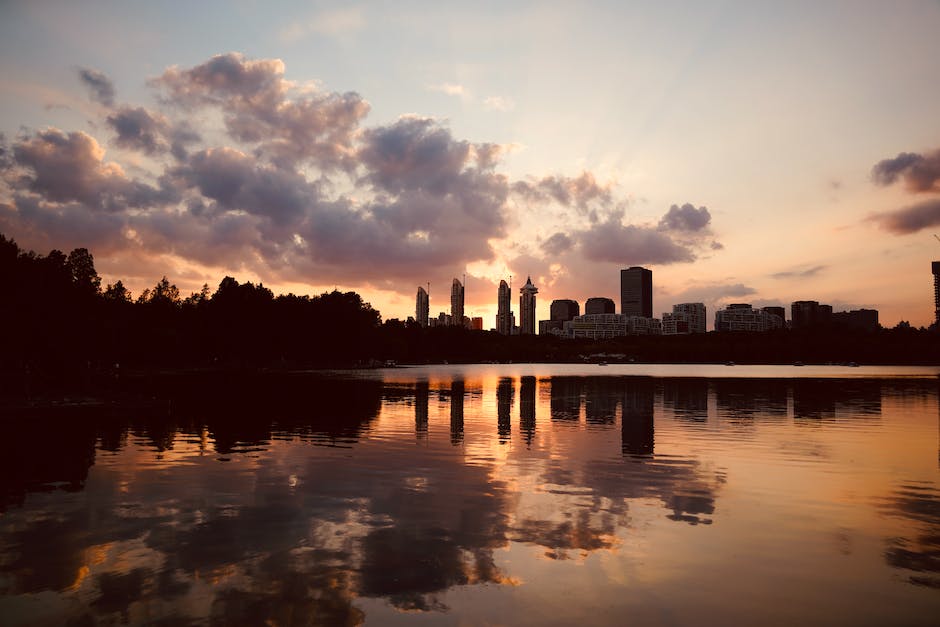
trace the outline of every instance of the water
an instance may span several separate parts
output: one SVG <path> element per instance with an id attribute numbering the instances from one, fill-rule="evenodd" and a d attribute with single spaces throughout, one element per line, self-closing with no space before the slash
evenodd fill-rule
<path id="1" fill-rule="evenodd" d="M 146 402 L 8 412 L 3 415 L 0 514 L 0 624 L 376 624 L 701 625 L 764 624 L 936 625 L 940 616 L 940 446 L 937 369 L 805 367 L 507 365 L 410 368 L 355 373 L 159 381 L 160 394 Z"/>

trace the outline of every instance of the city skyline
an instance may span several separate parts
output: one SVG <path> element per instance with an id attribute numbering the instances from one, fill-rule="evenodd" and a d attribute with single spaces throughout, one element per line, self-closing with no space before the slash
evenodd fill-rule
<path id="1" fill-rule="evenodd" d="M 468 276 L 466 315 L 495 321 L 494 294 L 502 277 L 530 275 L 540 291 L 536 320 L 548 319 L 551 300 L 617 295 L 617 270 L 639 264 L 656 272 L 651 311 L 658 317 L 676 303 L 703 302 L 710 311 L 744 300 L 762 308 L 815 298 L 840 310 L 878 309 L 885 327 L 903 320 L 925 327 L 936 319 L 928 264 L 940 258 L 940 122 L 934 112 L 940 89 L 934 80 L 940 55 L 940 5 L 839 2 L 793 7 L 766 2 L 624 7 L 596 2 L 584 8 L 532 3 L 472 8 L 287 3 L 277 12 L 207 2 L 185 14 L 182 5 L 7 3 L 0 11 L 0 171 L 0 232 L 38 253 L 88 247 L 106 284 L 120 279 L 136 295 L 166 274 L 186 295 L 225 275 L 263 283 L 282 293 L 318 294 L 334 289 L 355 290 L 390 319 L 414 315 L 416 285 L 445 286 L 452 276 Z"/>

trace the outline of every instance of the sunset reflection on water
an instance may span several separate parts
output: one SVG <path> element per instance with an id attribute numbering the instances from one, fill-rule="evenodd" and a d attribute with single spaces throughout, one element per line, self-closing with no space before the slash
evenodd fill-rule
<path id="1" fill-rule="evenodd" d="M 21 410 L 4 416 L 0 581 L 0 615 L 13 624 L 88 622 L 391 624 L 402 622 L 525 624 L 717 624 L 740 623 L 785 624 L 933 624 L 940 610 L 940 459 L 938 378 L 718 378 L 621 376 L 600 368 L 468 366 L 319 375 L 283 375 L 244 381 L 191 381 L 167 386 L 168 401 L 145 405 Z"/>

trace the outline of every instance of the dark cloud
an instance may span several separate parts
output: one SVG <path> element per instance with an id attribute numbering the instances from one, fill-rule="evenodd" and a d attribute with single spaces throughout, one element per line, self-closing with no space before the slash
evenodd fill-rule
<path id="1" fill-rule="evenodd" d="M 588 260 L 616 263 L 623 265 L 668 264 L 694 261 L 696 257 L 691 248 L 676 241 L 667 234 L 655 228 L 624 224 L 619 220 L 612 217 L 576 234 L 582 253 Z"/>
<path id="2" fill-rule="evenodd" d="M 668 211 L 661 219 L 659 223 L 659 228 L 665 230 L 689 232 L 700 232 L 708 229 L 711 219 L 708 209 L 704 206 L 697 209 L 691 204 L 686 203 L 680 207 L 676 205 L 672 205 Z"/>
<path id="3" fill-rule="evenodd" d="M 869 219 L 879 224 L 881 228 L 898 235 L 903 235 L 915 233 L 926 228 L 940 226 L 940 198 L 934 198 L 908 207 L 889 212 L 877 214 Z"/>
<path id="4" fill-rule="evenodd" d="M 258 152 L 284 168 L 308 160 L 325 169 L 343 168 L 348 170 L 355 167 L 353 137 L 370 107 L 358 94 L 296 90 L 291 82 L 284 79 L 284 63 L 278 59 L 247 60 L 238 52 L 215 56 L 205 63 L 187 70 L 172 67 L 151 83 L 167 92 L 167 102 L 186 107 L 215 106 L 223 111 L 228 132 L 236 141 L 259 144 Z"/>
<path id="5" fill-rule="evenodd" d="M 886 186 L 894 183 L 901 178 L 909 191 L 916 192 L 940 191 L 940 149 L 926 154 L 908 153 L 900 153 L 895 158 L 882 160 L 873 167 L 871 175 L 874 182 L 879 185 Z"/>
<path id="6" fill-rule="evenodd" d="M 117 133 L 116 144 L 123 148 L 142 151 L 148 154 L 153 154 L 166 151 L 167 146 L 163 138 L 168 126 L 166 119 L 158 114 L 152 114 L 142 107 L 122 107 L 107 117 L 107 122 Z"/>
<path id="7" fill-rule="evenodd" d="M 114 105 L 115 95 L 115 89 L 109 78 L 101 72 L 90 68 L 80 68 L 78 72 L 81 81 L 89 91 L 91 98 L 95 101 L 105 106 L 110 107 Z"/>
<path id="8" fill-rule="evenodd" d="M 807 278 L 815 276 L 829 268 L 827 265 L 818 265 L 800 270 L 783 271 L 771 274 L 771 277 L 778 279 L 793 278 Z"/>
<path id="9" fill-rule="evenodd" d="M 573 248 L 574 242 L 571 237 L 561 232 L 557 232 L 551 236 L 542 243 L 542 249 L 545 254 L 551 256 L 557 256 L 566 252 Z"/>
<path id="10" fill-rule="evenodd" d="M 540 179 L 532 179 L 514 182 L 511 191 L 531 202 L 542 203 L 553 201 L 567 207 L 573 207 L 586 210 L 591 203 L 595 203 L 602 207 L 609 207 L 612 202 L 612 193 L 610 187 L 599 185 L 591 172 L 584 172 L 578 177 L 547 176 Z"/>
<path id="11" fill-rule="evenodd" d="M 173 191 L 167 188 L 158 189 L 127 177 L 119 164 L 103 162 L 104 151 L 94 138 L 82 132 L 65 133 L 57 129 L 46 129 L 16 143 L 13 148 L 14 163 L 23 171 L 23 175 L 10 182 L 15 189 L 28 190 L 42 197 L 45 201 L 62 203 L 77 202 L 87 207 L 107 211 L 120 211 L 130 208 L 144 208 L 164 203 L 173 198 Z"/>

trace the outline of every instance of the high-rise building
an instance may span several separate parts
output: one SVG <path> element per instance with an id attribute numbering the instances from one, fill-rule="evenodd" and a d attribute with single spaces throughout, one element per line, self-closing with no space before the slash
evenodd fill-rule
<path id="1" fill-rule="evenodd" d="M 464 287 L 458 279 L 454 278 L 452 283 L 451 302 L 451 324 L 458 326 L 463 326 L 464 310 L 464 298 L 465 294 Z"/>
<path id="2" fill-rule="evenodd" d="M 932 271 L 934 279 L 935 310 L 935 320 L 938 326 L 940 326 L 940 261 L 932 261 Z"/>
<path id="3" fill-rule="evenodd" d="M 553 321 L 562 322 L 570 320 L 576 316 L 580 315 L 580 308 L 578 302 L 570 299 L 555 299 L 550 306 L 550 319 Z"/>
<path id="4" fill-rule="evenodd" d="M 781 325 L 780 328 L 784 328 L 786 325 L 786 315 L 785 308 L 781 306 L 766 306 L 761 308 L 761 309 L 769 314 L 779 316 Z"/>
<path id="5" fill-rule="evenodd" d="M 612 299 L 603 297 L 595 297 L 587 299 L 585 306 L 584 315 L 605 314 L 612 314 L 616 313 L 615 308 L 615 304 Z"/>
<path id="6" fill-rule="evenodd" d="M 791 326 L 793 329 L 818 327 L 827 326 L 831 323 L 832 311 L 831 305 L 825 305 L 815 301 L 796 301 L 791 304 Z"/>
<path id="7" fill-rule="evenodd" d="M 498 289 L 498 309 L 496 319 L 496 329 L 498 333 L 505 335 L 511 335 L 514 322 L 511 310 L 511 291 L 509 286 L 505 280 L 501 280 Z"/>
<path id="8" fill-rule="evenodd" d="M 416 320 L 421 327 L 428 327 L 429 321 L 429 294 L 424 288 L 419 286 L 416 297 Z"/>
<path id="9" fill-rule="evenodd" d="M 536 330 L 536 295 L 539 291 L 532 283 L 529 276 L 525 285 L 520 290 L 520 334 L 535 334 Z"/>
<path id="10" fill-rule="evenodd" d="M 621 314 L 652 318 L 652 270 L 640 267 L 630 267 L 630 269 L 621 269 Z"/>
<path id="11" fill-rule="evenodd" d="M 673 306 L 673 313 L 663 313 L 662 323 L 664 335 L 700 333 L 706 333 L 706 309 L 704 303 L 682 303 Z"/>

